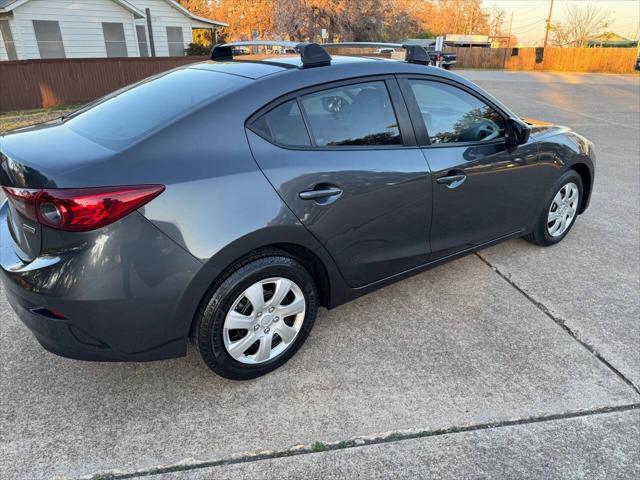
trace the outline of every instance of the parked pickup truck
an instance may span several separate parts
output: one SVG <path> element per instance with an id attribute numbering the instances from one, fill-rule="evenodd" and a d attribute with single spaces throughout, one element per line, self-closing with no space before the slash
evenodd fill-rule
<path id="1" fill-rule="evenodd" d="M 437 51 L 432 47 L 431 48 L 427 47 L 426 49 L 433 65 L 437 65 L 439 60 L 441 62 L 440 65 L 445 69 L 450 69 L 452 65 L 456 64 L 457 58 L 456 53 Z"/>

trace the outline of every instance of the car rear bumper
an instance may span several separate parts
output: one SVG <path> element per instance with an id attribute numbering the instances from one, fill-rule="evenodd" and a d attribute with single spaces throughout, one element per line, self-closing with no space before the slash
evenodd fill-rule
<path id="1" fill-rule="evenodd" d="M 25 263 L 16 255 L 11 235 L 7 228 L 5 203 L 0 209 L 0 272 L 8 301 L 18 316 L 47 350 L 69 358 L 98 361 L 147 361 L 177 357 L 185 355 L 189 327 L 193 312 L 179 312 L 177 305 L 201 264 L 137 212 L 101 230 L 81 235 L 77 247 L 47 255 L 43 253 L 32 261 Z M 55 243 L 55 236 L 65 235 L 51 230 L 49 243 Z"/>
<path id="2" fill-rule="evenodd" d="M 21 320 L 31 331 L 40 344 L 48 351 L 60 356 L 74 359 L 92 361 L 139 361 L 156 360 L 184 355 L 185 341 L 177 341 L 147 352 L 129 354 L 116 350 L 100 339 L 96 338 L 74 323 L 66 319 L 55 318 L 49 310 L 31 305 L 24 299 L 11 290 L 7 290 L 6 295 L 8 302 Z"/>

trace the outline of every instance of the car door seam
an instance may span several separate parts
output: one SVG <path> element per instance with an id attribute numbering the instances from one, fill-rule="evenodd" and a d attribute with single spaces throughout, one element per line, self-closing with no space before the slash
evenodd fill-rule
<path id="1" fill-rule="evenodd" d="M 345 285 L 349 285 L 345 278 L 334 257 L 322 242 L 299 218 L 283 198 L 265 173 L 257 160 L 248 137 L 247 130 L 245 128 L 245 135 L 251 156 L 258 169 L 271 187 L 282 203 L 298 222 L 312 237 L 332 260 L 336 266 L 336 270 L 340 276 Z"/>

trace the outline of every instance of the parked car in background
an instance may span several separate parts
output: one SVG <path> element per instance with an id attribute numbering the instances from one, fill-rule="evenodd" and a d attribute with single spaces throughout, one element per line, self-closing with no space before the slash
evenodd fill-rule
<path id="1" fill-rule="evenodd" d="M 395 53 L 395 49 L 393 48 L 378 48 L 376 51 L 377 54 L 391 54 Z"/>
<path id="2" fill-rule="evenodd" d="M 261 41 L 215 46 L 211 61 L 184 66 L 118 91 L 56 121 L 18 130 L 0 137 L 0 180 L 8 199 L 0 208 L 0 272 L 10 304 L 45 349 L 64 356 L 87 360 L 148 361 L 184 356 L 190 338 L 211 370 L 230 379 L 251 379 L 276 369 L 293 356 L 311 332 L 319 306 L 332 308 L 400 279 L 509 238 L 521 237 L 545 247 L 562 241 L 589 204 L 594 178 L 594 153 L 591 141 L 565 127 L 524 121 L 494 97 L 463 77 L 429 66 L 423 48 L 408 48 L 408 61 L 330 55 L 318 44 L 279 44 L 299 51 L 300 57 L 273 56 L 262 62 L 234 60 L 238 51 Z"/>
<path id="3" fill-rule="evenodd" d="M 233 54 L 236 56 L 249 55 L 251 54 L 250 50 L 247 48 L 239 47 L 235 47 L 233 50 Z"/>

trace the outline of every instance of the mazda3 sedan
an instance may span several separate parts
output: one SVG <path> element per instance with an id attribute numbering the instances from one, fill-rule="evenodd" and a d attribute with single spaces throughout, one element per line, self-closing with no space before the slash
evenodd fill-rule
<path id="1" fill-rule="evenodd" d="M 487 92 L 455 73 L 424 65 L 426 52 L 407 47 L 407 62 L 331 55 L 316 44 L 294 44 L 298 55 L 243 61 L 233 59 L 234 44 L 215 47 L 210 61 L 174 69 L 108 95 L 66 117 L 0 136 L 0 182 L 7 198 L 0 209 L 0 263 L 6 295 L 14 310 L 46 350 L 71 358 L 101 361 L 148 361 L 184 356 L 190 338 L 211 370 L 229 379 L 251 379 L 279 367 L 295 354 L 310 333 L 319 307 L 333 308 L 384 285 L 508 238 L 523 237 L 543 247 L 561 242 L 588 206 L 594 179 L 593 143 L 566 127 L 524 121 Z"/>

